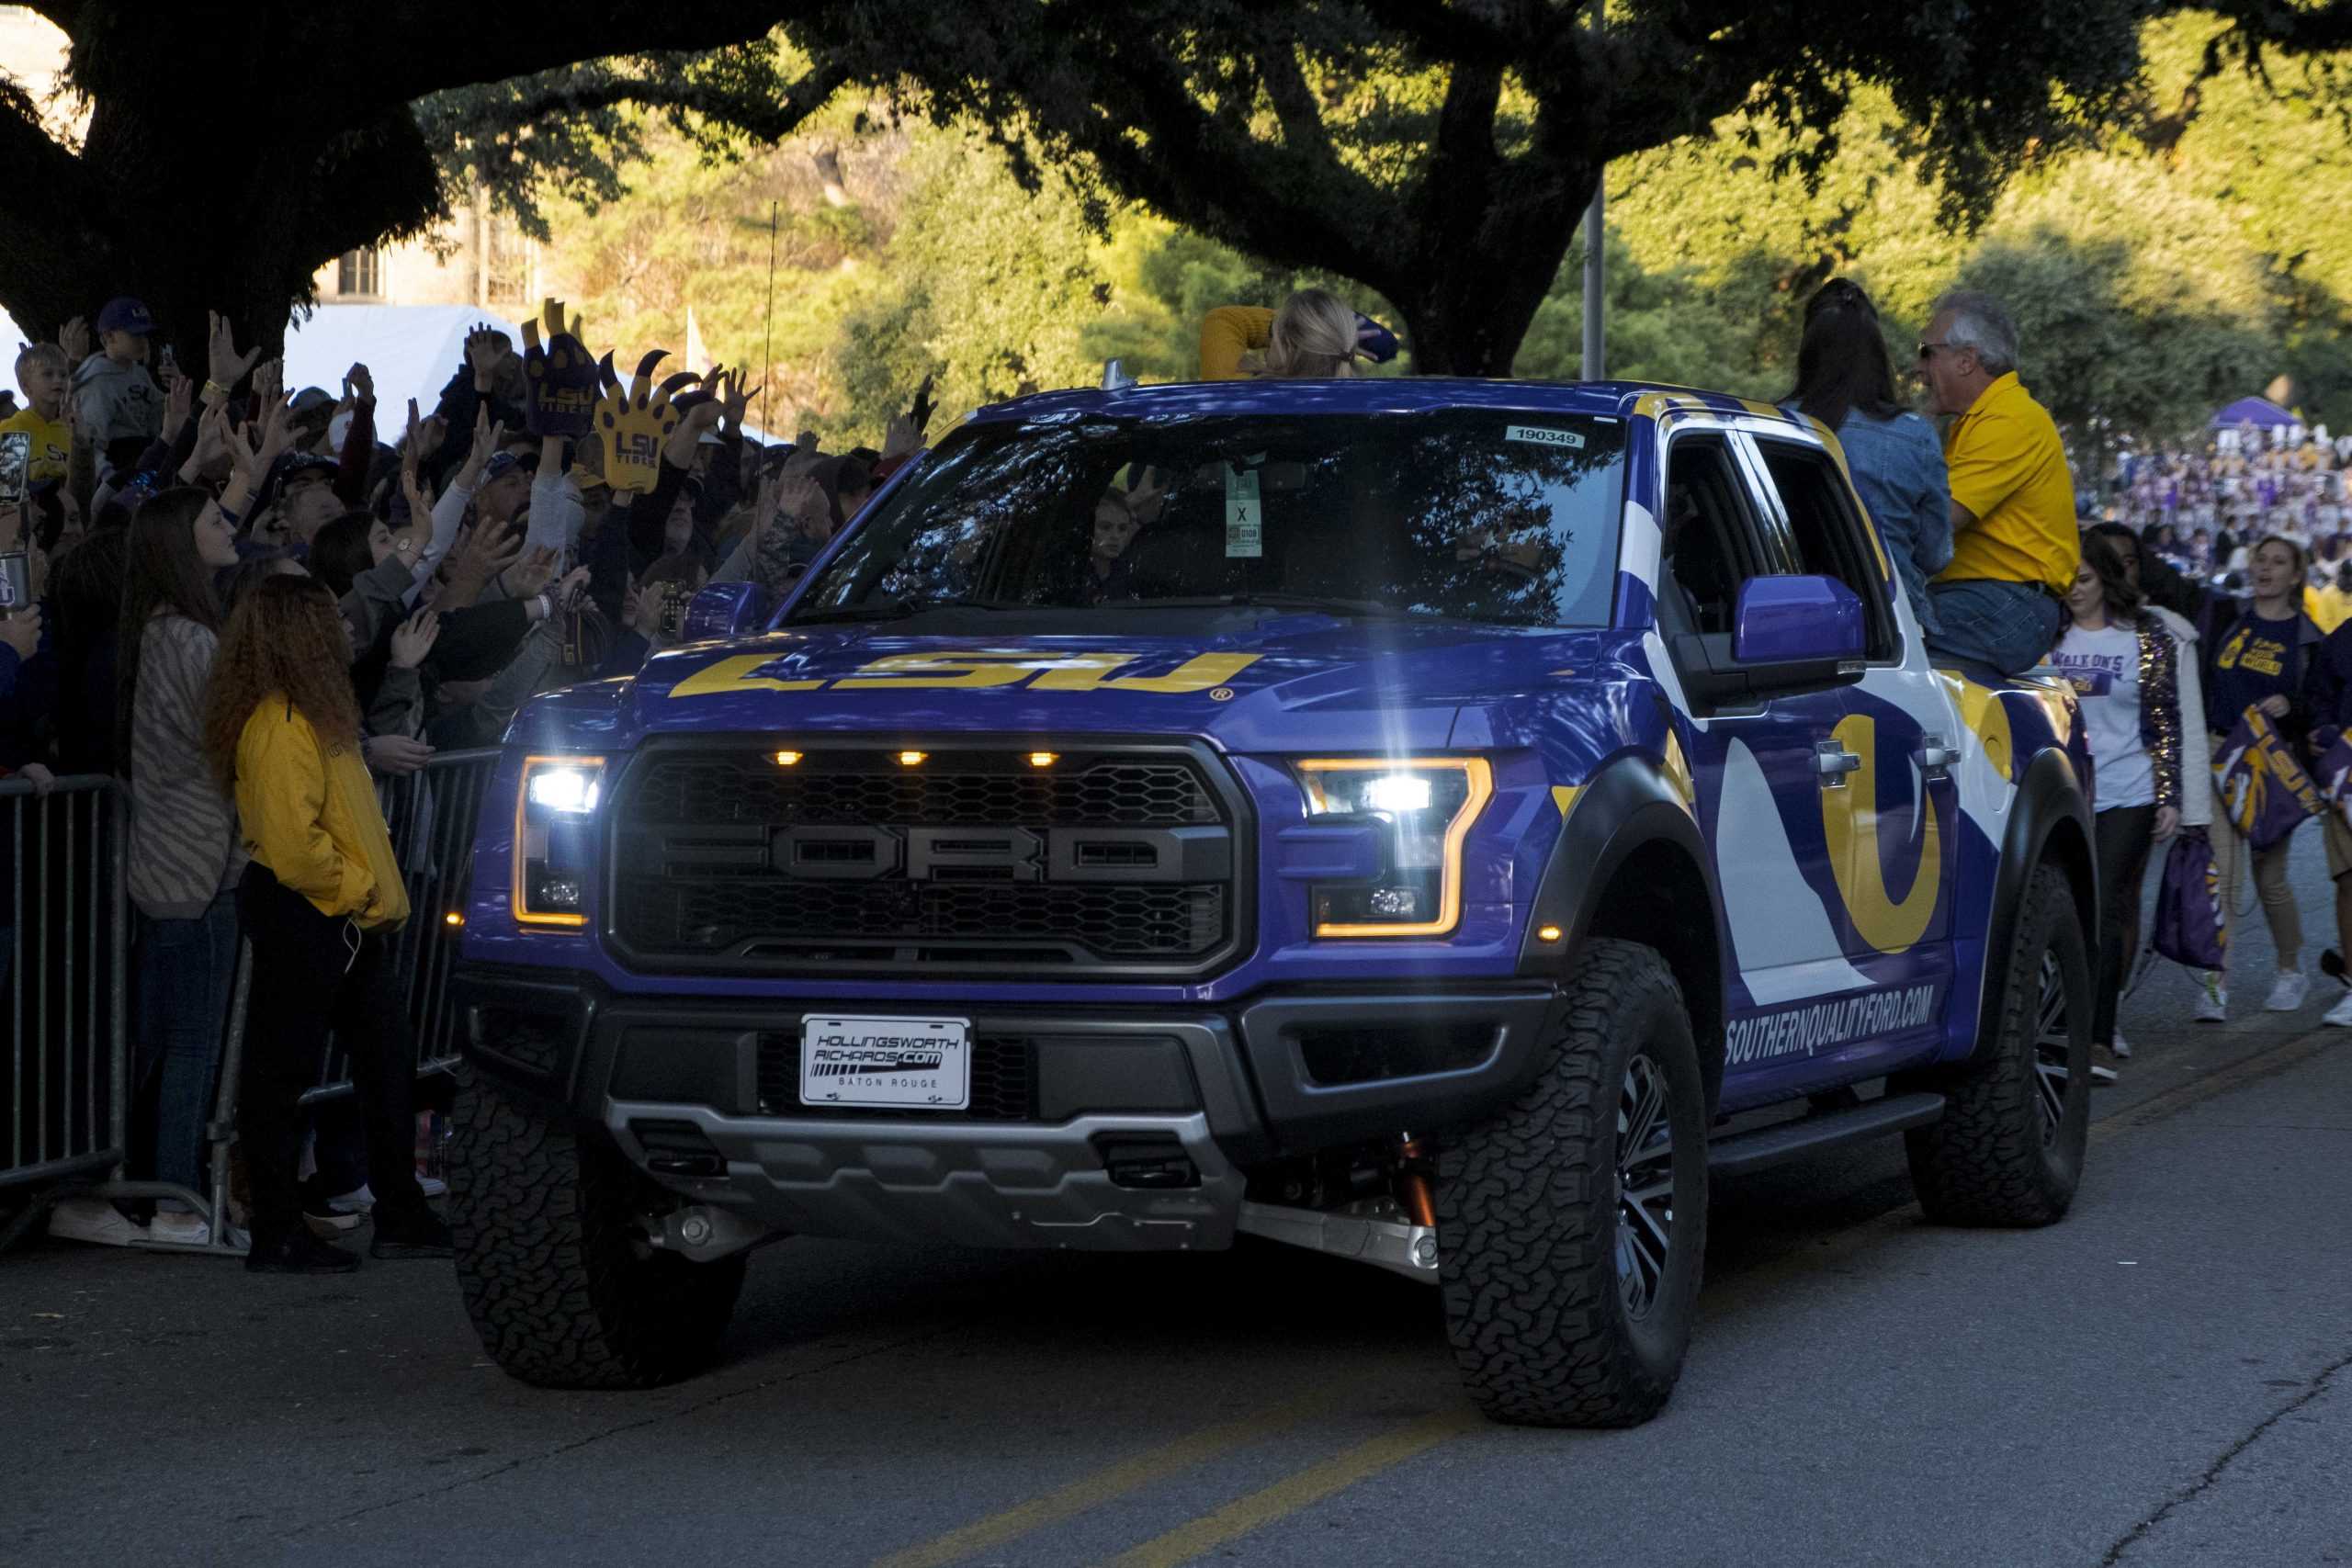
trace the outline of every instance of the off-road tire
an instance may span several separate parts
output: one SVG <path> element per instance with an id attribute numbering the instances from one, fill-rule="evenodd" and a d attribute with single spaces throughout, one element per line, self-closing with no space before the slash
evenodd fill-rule
<path id="1" fill-rule="evenodd" d="M 486 1350 L 504 1371 L 536 1386 L 578 1389 L 644 1388 L 675 1381 L 703 1369 L 716 1351 L 745 1276 L 744 1255 L 702 1264 L 649 1247 L 642 1228 L 643 1216 L 675 1202 L 600 1141 L 536 1114 L 471 1071 L 464 1074 L 454 1111 L 449 1203 L 458 1272 L 467 1309 Z"/>
<path id="2" fill-rule="evenodd" d="M 1949 1108 L 1940 1121 L 1905 1134 L 1906 1154 L 1919 1201 L 1928 1218 L 1943 1224 L 2031 1228 L 2053 1223 L 2065 1215 L 2082 1174 L 2089 1122 L 2092 975 L 2086 938 L 2067 883 L 2057 867 L 2038 866 L 2027 885 L 2007 952 L 1986 990 L 1987 1009 L 1977 1058 L 1957 1071 L 1916 1081 L 1946 1094 Z M 2050 1067 L 2064 1060 L 2063 1110 L 2053 1115 L 2043 1109 L 2041 1051 L 2045 1022 L 2052 1022 Z M 2045 957 L 2065 1010 L 2063 1021 L 2050 1019 L 2043 981 Z"/>
<path id="3" fill-rule="evenodd" d="M 1647 1421 L 1667 1404 L 1685 1359 L 1700 1283 L 1706 1225 L 1706 1118 L 1702 1080 L 1687 1010 L 1674 976 L 1655 949 L 1622 940 L 1594 939 L 1576 957 L 1546 1019 L 1542 1066 L 1515 1100 L 1445 1145 L 1440 1161 L 1437 1205 L 1442 1293 L 1447 1328 L 1464 1388 L 1487 1416 L 1504 1423 L 1547 1427 L 1620 1427 Z M 1668 1181 L 1669 1236 L 1659 1278 L 1638 1315 L 1622 1292 L 1619 1247 L 1621 1102 L 1639 1057 L 1661 1084 L 1671 1154 L 1653 1177 Z"/>

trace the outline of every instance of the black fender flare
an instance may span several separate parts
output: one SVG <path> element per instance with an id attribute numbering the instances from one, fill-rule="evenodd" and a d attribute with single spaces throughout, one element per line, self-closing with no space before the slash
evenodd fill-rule
<path id="1" fill-rule="evenodd" d="M 1681 982 L 1706 1073 L 1711 1104 L 1720 1082 L 1725 944 L 1709 853 L 1694 816 L 1657 761 L 1627 753 L 1604 765 L 1577 792 L 1531 904 L 1517 971 L 1523 977 L 1556 978 L 1563 958 L 1575 952 L 1603 920 L 1602 902 L 1615 876 L 1636 853 L 1664 846 L 1686 858 L 1705 895 L 1703 916 L 1687 926 L 1680 941 L 1669 941 L 1666 931 L 1629 934 L 1659 949 Z M 1547 926 L 1559 929 L 1560 939 L 1545 942 L 1537 933 Z"/>
<path id="2" fill-rule="evenodd" d="M 2091 807 L 2068 755 L 2060 748 L 2045 747 L 2028 762 L 2006 829 L 1990 907 L 1982 971 L 1978 976 L 1977 1036 L 1967 1061 L 1982 1061 L 1988 1045 L 1984 1026 L 1992 977 L 2014 937 L 2017 916 L 2032 873 L 2045 863 L 2051 839 L 2063 824 L 2070 824 L 2080 836 L 2080 852 L 2067 857 L 2064 864 L 2087 940 L 2095 948 L 2098 931 L 2098 896 L 2095 828 Z"/>

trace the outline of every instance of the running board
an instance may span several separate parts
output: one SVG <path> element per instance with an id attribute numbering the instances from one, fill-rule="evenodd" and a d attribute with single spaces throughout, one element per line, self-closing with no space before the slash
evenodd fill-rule
<path id="1" fill-rule="evenodd" d="M 1944 1096 L 1930 1091 L 1885 1096 L 1848 1110 L 1822 1113 L 1713 1140 L 1707 1145 L 1710 1175 L 1742 1175 L 1807 1155 L 1878 1138 L 1939 1121 L 1947 1107 Z"/>

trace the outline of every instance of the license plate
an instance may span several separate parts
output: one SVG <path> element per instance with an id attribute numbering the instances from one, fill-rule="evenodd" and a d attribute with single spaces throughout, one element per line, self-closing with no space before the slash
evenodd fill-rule
<path id="1" fill-rule="evenodd" d="M 800 1095 L 803 1103 L 891 1107 L 943 1111 L 967 1109 L 969 1100 L 970 1050 L 968 1020 L 810 1015 L 803 1019 Z"/>

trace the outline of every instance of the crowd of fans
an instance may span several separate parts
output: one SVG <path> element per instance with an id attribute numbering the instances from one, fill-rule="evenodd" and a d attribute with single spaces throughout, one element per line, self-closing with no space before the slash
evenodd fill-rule
<path id="1" fill-rule="evenodd" d="M 2101 479 L 2106 499 L 2099 506 L 2104 521 L 2126 526 L 2177 570 L 2240 595 L 2250 582 L 2253 549 L 2267 536 L 2289 537 L 2301 547 L 2310 561 L 2311 611 L 2324 630 L 2332 630 L 2352 613 L 2352 434 L 2332 437 L 2326 427 L 2296 422 L 2263 426 L 2248 424 L 2217 431 L 2201 449 L 2126 450 Z"/>
<path id="2" fill-rule="evenodd" d="M 179 373 L 144 305 L 118 298 L 97 315 L 95 339 L 79 319 L 16 355 L 18 403 L 0 433 L 24 432 L 25 500 L 0 503 L 0 559 L 20 555 L 29 603 L 0 617 L 0 771 L 46 790 L 65 775 L 114 774 L 129 785 L 128 881 L 133 909 L 132 1176 L 197 1190 L 239 936 L 254 943 L 257 1006 L 240 1098 L 258 1259 L 295 1267 L 346 1267 L 357 1259 L 307 1238 L 350 1226 L 349 1175 L 367 1170 L 379 1232 L 413 1253 L 447 1251 L 413 1179 L 406 1080 L 405 1035 L 356 1056 L 363 1113 L 320 1126 L 313 1179 L 293 1190 L 300 1132 L 292 1108 L 333 1021 L 347 1046 L 368 1018 L 405 1013 L 376 957 L 401 878 L 371 865 L 385 829 L 369 780 L 417 773 L 440 751 L 495 744 L 519 706 L 537 691 L 631 671 L 682 633 L 687 603 L 714 576 L 783 589 L 921 440 L 914 417 L 894 420 L 882 450 L 761 445 L 743 427 L 754 389 L 718 368 L 665 384 L 667 430 L 625 482 L 608 480 L 600 437 L 553 416 L 523 352 L 494 328 L 471 333 L 447 384 L 388 418 L 367 366 L 352 365 L 339 389 L 282 388 L 278 365 L 239 344 L 230 321 L 209 321 L 202 378 Z M 209 1222 L 172 1201 L 120 1208 L 83 1199 L 59 1205 L 51 1228 L 87 1239 L 206 1241 Z M 259 1035 L 299 1039 L 255 1052 Z"/>

